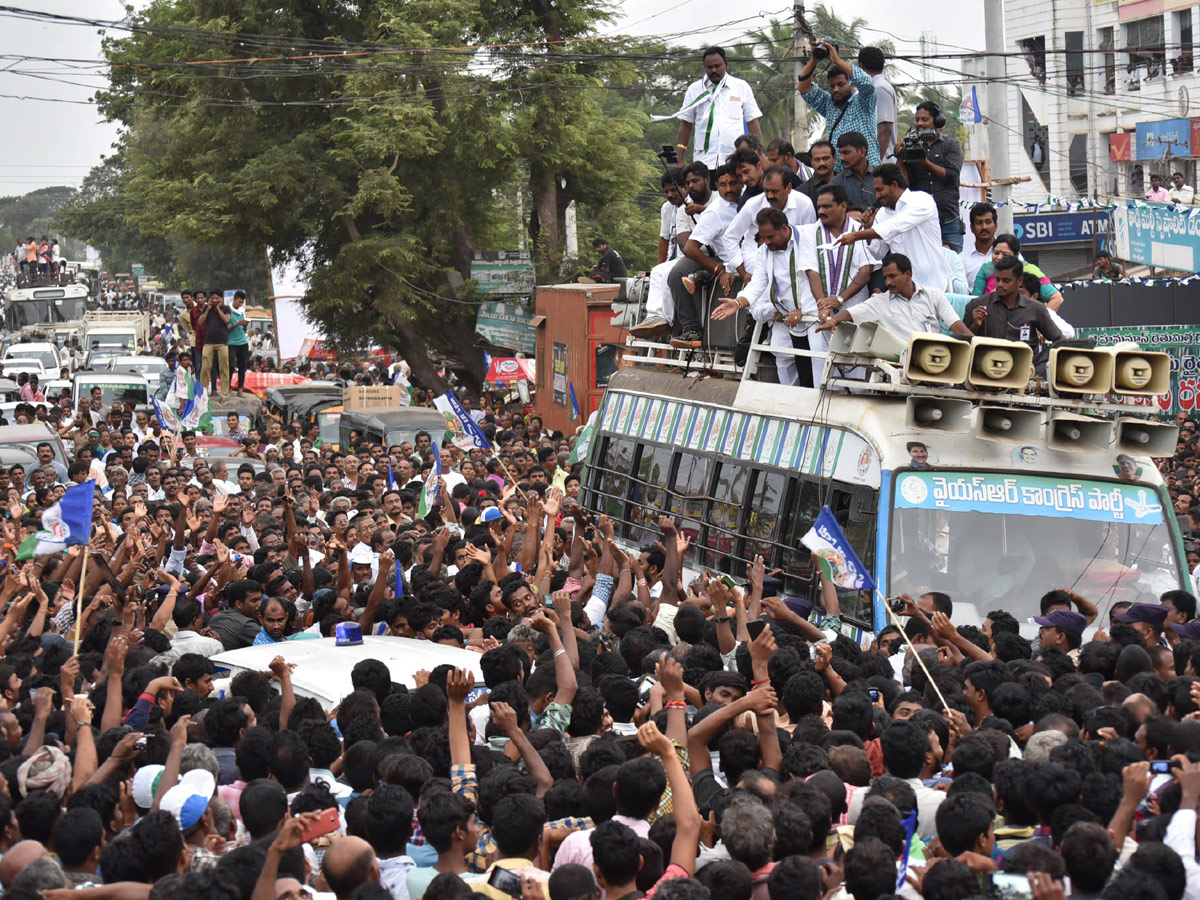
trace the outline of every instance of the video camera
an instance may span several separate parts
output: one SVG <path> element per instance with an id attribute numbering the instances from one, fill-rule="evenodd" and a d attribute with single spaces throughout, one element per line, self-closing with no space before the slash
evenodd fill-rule
<path id="1" fill-rule="evenodd" d="M 897 149 L 897 158 L 906 163 L 925 161 L 927 153 L 927 142 L 936 139 L 937 133 L 933 130 L 913 130 L 905 135 Z"/>
<path id="2" fill-rule="evenodd" d="M 677 150 L 676 146 L 668 145 L 662 145 L 662 150 L 655 154 L 666 166 L 673 168 L 679 165 Z"/>

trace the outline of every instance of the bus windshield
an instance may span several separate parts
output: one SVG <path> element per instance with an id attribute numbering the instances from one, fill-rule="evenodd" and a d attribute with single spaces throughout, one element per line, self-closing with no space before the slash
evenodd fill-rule
<path id="1" fill-rule="evenodd" d="M 1039 598 L 1050 588 L 1070 588 L 1095 603 L 1103 617 L 1115 601 L 1156 602 L 1163 591 L 1179 588 L 1178 565 L 1160 498 L 1153 487 L 1144 484 L 1085 480 L 1006 473 L 935 471 L 901 471 L 896 477 L 889 552 L 890 594 L 942 591 L 958 603 L 974 605 L 981 620 L 991 609 L 1005 609 L 1019 619 L 1039 615 Z"/>
<path id="2" fill-rule="evenodd" d="M 140 383 L 132 382 L 125 383 L 115 382 L 95 382 L 84 380 L 77 380 L 77 397 L 88 397 L 93 389 L 97 387 L 101 389 L 101 405 L 107 407 L 116 402 L 132 401 L 137 405 L 144 405 L 148 403 L 147 385 L 144 381 Z"/>
<path id="3" fill-rule="evenodd" d="M 7 308 L 6 323 L 10 331 L 15 331 L 25 327 L 53 323 L 81 320 L 86 309 L 86 298 L 80 297 L 36 297 L 32 299 L 21 299 L 10 302 Z M 66 292 L 58 291 L 60 295 Z"/>

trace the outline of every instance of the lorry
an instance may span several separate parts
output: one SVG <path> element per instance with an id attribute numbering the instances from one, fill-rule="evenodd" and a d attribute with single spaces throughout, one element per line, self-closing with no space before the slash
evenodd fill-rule
<path id="1" fill-rule="evenodd" d="M 146 347 L 149 339 L 149 318 L 145 313 L 118 311 L 93 311 L 85 314 L 83 332 L 83 347 L 85 351 L 97 350 L 106 351 L 111 349 L 123 351 L 114 355 L 135 355 Z"/>

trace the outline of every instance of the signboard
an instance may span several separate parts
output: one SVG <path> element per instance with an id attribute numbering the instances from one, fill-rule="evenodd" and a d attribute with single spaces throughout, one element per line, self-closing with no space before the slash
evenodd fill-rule
<path id="1" fill-rule="evenodd" d="M 899 475 L 895 500 L 896 507 L 1099 521 L 1158 525 L 1163 522 L 1163 509 L 1152 494 L 1142 485 L 992 473 L 915 472 Z"/>
<path id="2" fill-rule="evenodd" d="M 1191 133 L 1190 156 L 1195 157 L 1200 156 L 1200 119 L 1193 118 L 1191 120 Z"/>
<path id="3" fill-rule="evenodd" d="M 1092 242 L 1094 235 L 1107 235 L 1110 223 L 1107 210 L 1019 215 L 1014 217 L 1014 231 L 1023 246 L 1082 241 Z"/>
<path id="4" fill-rule="evenodd" d="M 478 337 L 494 346 L 506 348 L 532 357 L 536 352 L 536 335 L 533 323 L 533 313 L 530 308 L 522 304 L 497 301 L 484 301 L 480 306 L 477 316 L 475 332 Z"/>
<path id="5" fill-rule="evenodd" d="M 1116 327 L 1080 328 L 1077 335 L 1081 338 L 1094 338 L 1098 348 L 1124 342 L 1135 342 L 1141 349 L 1166 352 L 1171 356 L 1171 375 L 1169 392 L 1157 398 L 1148 398 L 1138 404 L 1153 407 L 1144 411 L 1171 418 L 1178 412 L 1194 413 L 1200 409 L 1200 329 L 1194 326 L 1128 326 Z"/>
<path id="6" fill-rule="evenodd" d="M 1136 159 L 1141 160 L 1163 159 L 1169 156 L 1175 158 L 1188 156 L 1191 152 L 1191 122 L 1187 119 L 1171 119 L 1151 122 L 1139 122 L 1136 126 Z"/>
<path id="7" fill-rule="evenodd" d="M 1146 202 L 1134 208 L 1120 205 L 1111 211 L 1112 218 L 1111 235 L 1119 258 L 1135 263 L 1189 272 L 1200 272 L 1200 218 L 1169 210 L 1166 205 Z"/>
<path id="8" fill-rule="evenodd" d="M 1110 161 L 1131 161 L 1133 158 L 1133 134 L 1127 132 L 1123 133 L 1109 134 L 1110 154 Z"/>
<path id="9" fill-rule="evenodd" d="M 1197 5 L 1200 0 L 1119 0 L 1118 5 L 1119 21 L 1124 22 L 1154 15 L 1162 16 L 1164 12 L 1183 9 Z M 1107 0 L 1094 0 L 1094 5 L 1099 6 L 1109 1 Z"/>
<path id="10" fill-rule="evenodd" d="M 531 359 L 503 358 L 493 358 L 490 363 L 485 378 L 485 383 L 508 387 L 520 381 L 536 382 L 536 372 L 535 361 Z"/>
<path id="11" fill-rule="evenodd" d="M 498 251 L 475 251 L 471 263 L 470 278 L 474 280 L 476 293 L 494 295 L 532 295 L 536 281 L 533 263 L 529 250 L 502 250 Z"/>
<path id="12" fill-rule="evenodd" d="M 145 275 L 144 265 L 137 263 L 131 263 L 131 275 L 134 277 L 140 277 Z"/>
<path id="13" fill-rule="evenodd" d="M 566 343 L 554 342 L 552 346 L 552 388 L 554 404 L 565 407 L 568 403 L 567 394 L 568 389 L 567 368 L 567 360 L 568 348 Z"/>

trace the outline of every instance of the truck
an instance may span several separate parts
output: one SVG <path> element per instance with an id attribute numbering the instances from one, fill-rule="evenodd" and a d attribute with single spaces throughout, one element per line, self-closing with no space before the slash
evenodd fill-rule
<path id="1" fill-rule="evenodd" d="M 83 332 L 83 346 L 86 351 L 98 350 L 102 351 L 119 350 L 115 355 L 133 355 L 144 349 L 149 341 L 149 316 L 143 313 L 119 311 L 92 311 L 85 314 Z"/>

